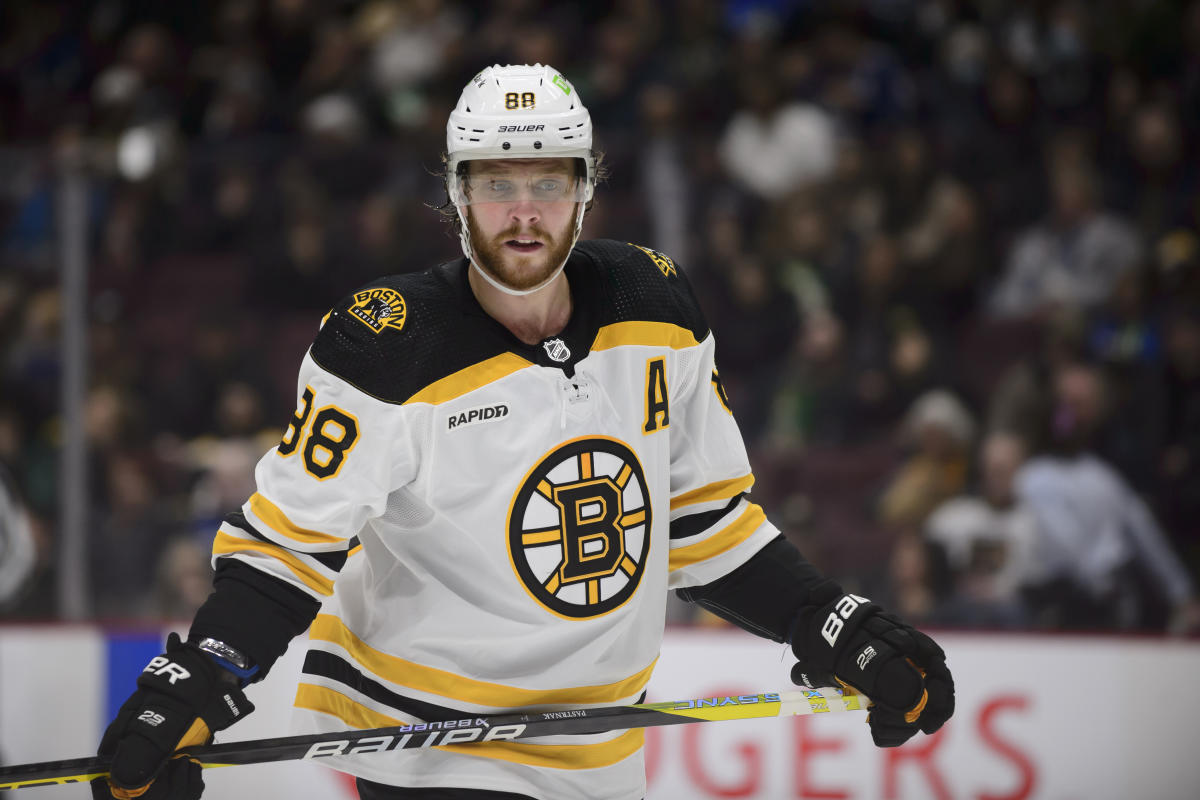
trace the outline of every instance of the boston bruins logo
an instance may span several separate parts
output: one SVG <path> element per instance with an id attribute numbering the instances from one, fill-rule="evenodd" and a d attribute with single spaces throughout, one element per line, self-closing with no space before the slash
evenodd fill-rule
<path id="1" fill-rule="evenodd" d="M 649 256 L 665 277 L 670 277 L 676 274 L 676 267 L 671 259 L 664 254 L 656 250 L 638 245 L 632 245 Z"/>
<path id="2" fill-rule="evenodd" d="M 398 331 L 403 328 L 406 318 L 406 306 L 403 297 L 393 289 L 381 287 L 360 291 L 354 295 L 354 303 L 349 310 L 350 314 L 377 334 L 388 328 Z"/>
<path id="3" fill-rule="evenodd" d="M 510 557 L 517 575 L 530 595 L 549 611 L 570 619 L 583 619 L 599 616 L 620 607 L 634 594 L 643 574 L 650 542 L 651 516 L 650 497 L 642 468 L 632 449 L 615 439 L 592 437 L 571 441 L 551 451 L 530 471 L 514 496 L 508 518 L 508 541 Z"/>

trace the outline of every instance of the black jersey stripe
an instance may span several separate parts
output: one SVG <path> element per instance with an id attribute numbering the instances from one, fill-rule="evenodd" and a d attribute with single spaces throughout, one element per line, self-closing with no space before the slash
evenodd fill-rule
<path id="1" fill-rule="evenodd" d="M 335 572 L 339 572 L 345 564 L 348 558 L 349 550 L 343 551 L 324 553 L 310 553 L 306 554 L 327 568 Z M 352 539 L 347 542 L 348 548 L 351 548 L 357 544 L 356 539 Z"/>
<path id="2" fill-rule="evenodd" d="M 272 540 L 268 538 L 263 534 L 249 521 L 241 510 L 228 513 L 224 519 L 225 523 L 264 542 L 275 544 Z"/>
<path id="3" fill-rule="evenodd" d="M 458 719 L 473 713 L 429 703 L 397 693 L 365 675 L 350 662 L 334 654 L 318 650 L 311 650 L 307 653 L 302 670 L 303 674 L 322 677 L 342 684 L 369 698 L 407 715 L 426 722 Z M 644 703 L 648 692 L 642 691 L 635 703 Z"/>
<path id="4" fill-rule="evenodd" d="M 356 536 L 346 541 L 346 550 L 331 552 L 312 553 L 303 551 L 291 550 L 294 554 L 309 557 L 335 572 L 339 572 L 345 564 L 348 557 L 348 552 L 359 544 Z M 227 515 L 224 520 L 229 525 L 261 541 L 276 546 L 281 546 L 279 543 L 267 537 L 248 520 L 242 511 L 238 510 Z"/>
<path id="5" fill-rule="evenodd" d="M 734 497 L 722 508 L 681 517 L 670 522 L 669 539 L 678 540 L 688 538 L 702 534 L 716 525 L 738 505 L 745 496 L 745 493 L 740 493 Z"/>
<path id="6" fill-rule="evenodd" d="M 421 721 L 444 721 L 468 716 L 471 712 L 449 708 L 429 703 L 399 694 L 365 675 L 348 661 L 336 655 L 321 650 L 311 650 L 307 654 L 301 671 L 305 674 L 322 677 L 342 684 L 373 700 Z"/>

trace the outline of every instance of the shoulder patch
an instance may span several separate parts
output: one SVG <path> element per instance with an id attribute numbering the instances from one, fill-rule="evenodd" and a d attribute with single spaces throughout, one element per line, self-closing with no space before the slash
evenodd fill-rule
<path id="1" fill-rule="evenodd" d="M 583 241 L 576 245 L 575 251 L 592 263 L 599 278 L 600 295 L 604 298 L 598 311 L 600 326 L 629 321 L 665 322 L 688 330 L 698 343 L 709 334 L 708 326 L 691 290 L 686 271 L 679 269 L 673 260 L 657 250 L 621 241 L 599 239 Z"/>
<path id="2" fill-rule="evenodd" d="M 378 335 L 387 327 L 399 332 L 403 327 L 406 319 L 406 306 L 403 296 L 394 289 L 387 287 L 375 287 L 357 292 L 353 296 L 353 302 L 347 313 Z"/>
<path id="3" fill-rule="evenodd" d="M 672 260 L 664 254 L 658 251 L 631 243 L 628 243 L 632 246 L 645 253 L 655 264 L 665 277 L 673 277 L 676 273 L 676 267 Z"/>

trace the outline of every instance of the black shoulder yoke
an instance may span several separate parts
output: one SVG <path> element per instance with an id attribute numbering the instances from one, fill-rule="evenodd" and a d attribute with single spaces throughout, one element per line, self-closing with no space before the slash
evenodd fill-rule
<path id="1" fill-rule="evenodd" d="M 497 337 L 491 327 L 463 302 L 461 287 L 451 278 L 457 265 L 449 264 L 419 273 L 389 276 L 367 285 L 340 301 L 328 316 L 310 351 L 318 365 L 364 392 L 386 402 L 403 403 L 425 387 L 446 376 L 506 351 L 505 342 Z"/>
<path id="2" fill-rule="evenodd" d="M 465 259 L 420 273 L 390 276 L 366 285 L 338 303 L 327 318 L 310 351 L 317 364 L 366 393 L 386 402 L 402 403 L 439 379 L 506 352 L 544 366 L 564 366 L 548 359 L 540 346 L 523 344 L 482 311 L 465 280 Z M 710 331 L 685 276 L 667 256 L 647 248 L 610 240 L 589 240 L 575 246 L 566 268 L 576 306 L 570 322 L 559 336 L 571 346 L 571 364 L 584 356 L 598 328 L 615 323 L 637 321 L 669 323 L 688 330 L 700 342 Z"/>
<path id="3" fill-rule="evenodd" d="M 650 248 L 612 240 L 589 240 L 576 245 L 575 252 L 590 258 L 597 270 L 608 301 L 600 311 L 601 324 L 631 321 L 646 321 L 671 323 L 687 329 L 700 341 L 708 335 L 709 329 L 685 275 L 668 256 Z"/>

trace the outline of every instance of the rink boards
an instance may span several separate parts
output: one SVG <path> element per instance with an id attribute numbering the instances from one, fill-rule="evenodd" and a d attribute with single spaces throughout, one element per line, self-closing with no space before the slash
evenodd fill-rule
<path id="1" fill-rule="evenodd" d="M 1200 643 L 1135 637 L 1119 637 L 944 633 L 939 636 L 958 681 L 958 713 L 942 732 L 895 750 L 875 750 L 861 714 L 707 723 L 647 731 L 648 800 L 739 797 L 773 800 L 810 797 L 831 800 L 1102 800 L 1135 797 L 1145 800 L 1183 800 L 1200 797 L 1200 761 L 1195 754 L 1200 732 Z M 0 754 L 6 764 L 90 755 L 108 718 L 131 689 L 139 669 L 158 651 L 166 630 L 119 631 L 57 626 L 0 626 Z M 734 630 L 670 630 L 648 696 L 653 701 L 786 690 L 789 660 L 783 647 Z M 206 798 L 273 797 L 338 799 L 355 797 L 338 774 L 310 762 L 213 770 L 208 773 Z M 293 647 L 269 681 L 250 690 L 258 711 L 225 735 L 223 741 L 285 734 L 300 652 Z M 12 793 L 16 798 L 89 798 L 86 787 L 57 787 Z"/>

